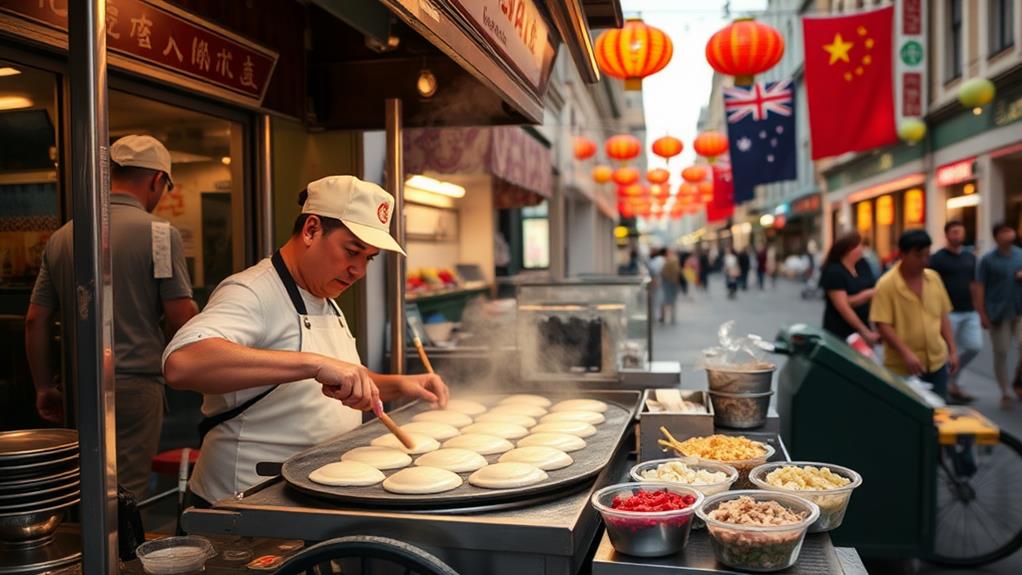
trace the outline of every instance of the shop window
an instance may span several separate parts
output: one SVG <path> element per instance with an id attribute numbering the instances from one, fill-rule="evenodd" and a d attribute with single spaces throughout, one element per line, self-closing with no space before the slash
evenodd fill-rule
<path id="1" fill-rule="evenodd" d="M 962 34 L 963 14 L 961 0 L 947 0 L 946 9 L 947 36 L 948 40 L 945 46 L 945 83 L 961 76 L 963 56 L 963 38 Z"/>
<path id="2" fill-rule="evenodd" d="M 0 60 L 0 288 L 30 290 L 34 283 L 48 237 L 61 225 L 59 194 L 57 127 L 59 123 L 56 93 L 58 77 L 54 74 Z"/>
<path id="3" fill-rule="evenodd" d="M 244 267 L 244 243 L 243 130 L 239 123 L 187 109 L 117 91 L 111 91 L 109 99 L 109 125 L 111 141 L 128 134 L 149 134 L 161 141 L 170 150 L 175 187 L 172 192 L 164 196 L 153 213 L 171 222 L 181 233 L 190 274 L 199 299 L 204 299 L 221 280 Z"/>
<path id="4" fill-rule="evenodd" d="M 527 269 L 544 269 L 549 267 L 550 240 L 549 233 L 548 202 L 545 201 L 536 206 L 522 208 L 523 267 Z"/>
<path id="5" fill-rule="evenodd" d="M 981 199 L 975 182 L 970 181 L 956 184 L 947 188 L 946 215 L 946 221 L 956 220 L 962 222 L 966 231 L 965 245 L 976 245 L 978 222 L 978 208 Z"/>
<path id="6" fill-rule="evenodd" d="M 988 0 L 988 8 L 987 12 L 988 24 L 989 55 L 992 56 L 1000 53 L 1013 46 L 1014 42 L 1014 0 Z"/>

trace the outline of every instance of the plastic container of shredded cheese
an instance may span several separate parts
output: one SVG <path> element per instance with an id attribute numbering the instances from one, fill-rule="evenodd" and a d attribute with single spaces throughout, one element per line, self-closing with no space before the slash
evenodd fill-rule
<path id="1" fill-rule="evenodd" d="M 758 489 L 798 496 L 815 503 L 820 509 L 820 516 L 809 529 L 810 534 L 833 530 L 841 525 L 853 491 L 862 484 L 861 476 L 849 468 L 827 463 L 799 461 L 797 462 L 774 462 L 758 466 L 749 473 L 749 479 Z M 767 477 L 773 471 L 786 467 L 804 468 L 809 466 L 821 469 L 828 469 L 834 474 L 848 479 L 849 483 L 845 486 L 828 489 L 793 489 L 772 485 L 768 482 Z"/>

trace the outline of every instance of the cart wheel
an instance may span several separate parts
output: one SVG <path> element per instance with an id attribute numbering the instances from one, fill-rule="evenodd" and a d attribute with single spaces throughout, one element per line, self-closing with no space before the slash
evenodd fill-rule
<path id="1" fill-rule="evenodd" d="M 459 575 L 457 572 L 436 557 L 415 546 L 389 538 L 373 536 L 348 536 L 325 541 L 307 548 L 290 558 L 276 570 L 274 575 L 297 575 L 312 571 L 315 567 L 333 560 L 351 558 L 376 559 L 388 561 L 404 567 L 407 573 L 416 573 L 424 575 Z"/>
<path id="2" fill-rule="evenodd" d="M 970 442 L 940 447 L 937 475 L 937 507 L 933 553 L 927 560 L 939 564 L 962 567 L 977 567 L 998 561 L 1012 554 L 1022 547 L 1022 500 L 1018 496 L 1019 477 L 1022 477 L 1022 441 L 1001 430 L 999 443 L 995 445 L 975 445 Z"/>

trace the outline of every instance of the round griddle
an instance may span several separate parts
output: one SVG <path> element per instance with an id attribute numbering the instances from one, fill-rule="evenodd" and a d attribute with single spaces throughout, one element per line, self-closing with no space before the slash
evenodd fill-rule
<path id="1" fill-rule="evenodd" d="M 372 439 L 389 432 L 379 421 L 372 421 L 330 442 L 299 453 L 283 464 L 282 476 L 294 488 L 311 495 L 341 503 L 363 506 L 395 508 L 433 508 L 481 506 L 532 498 L 546 493 L 563 490 L 594 477 L 609 463 L 632 419 L 634 407 L 622 405 L 606 398 L 593 396 L 608 404 L 605 423 L 595 426 L 598 433 L 588 438 L 584 449 L 569 453 L 575 462 L 567 467 L 547 472 L 548 479 L 540 483 L 524 487 L 504 489 L 484 489 L 468 484 L 468 478 L 471 473 L 460 473 L 464 484 L 452 490 L 436 494 L 410 495 L 390 493 L 383 488 L 382 483 L 365 487 L 337 487 L 318 484 L 307 479 L 310 473 L 321 466 L 340 460 L 342 454 L 356 447 L 369 445 Z M 391 413 L 391 417 L 401 425 L 410 422 L 416 414 L 429 410 L 427 405 L 417 403 Z M 492 408 L 504 395 L 484 397 L 478 400 Z M 561 397 L 554 394 L 546 394 L 555 403 L 560 400 L 587 397 L 586 394 Z M 489 463 L 496 463 L 501 454 L 484 456 Z M 387 477 L 400 470 L 396 469 L 383 472 Z"/>

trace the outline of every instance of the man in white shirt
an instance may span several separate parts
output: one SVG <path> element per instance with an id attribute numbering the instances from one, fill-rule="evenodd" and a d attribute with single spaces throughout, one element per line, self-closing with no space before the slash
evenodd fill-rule
<path id="1" fill-rule="evenodd" d="M 346 321 L 333 300 L 365 275 L 368 263 L 382 250 L 405 254 L 388 232 L 395 201 L 379 186 L 348 176 L 332 176 L 310 183 L 298 201 L 304 206 L 288 242 L 271 257 L 221 282 L 205 309 L 177 333 L 163 354 L 165 379 L 170 386 L 204 393 L 201 454 L 189 485 L 199 504 L 224 499 L 259 482 L 254 466 L 261 461 L 283 461 L 295 453 L 356 428 L 362 421 L 361 411 L 371 410 L 378 401 L 406 397 L 422 399 L 444 407 L 449 391 L 438 375 L 388 375 L 373 373 L 362 365 Z"/>

